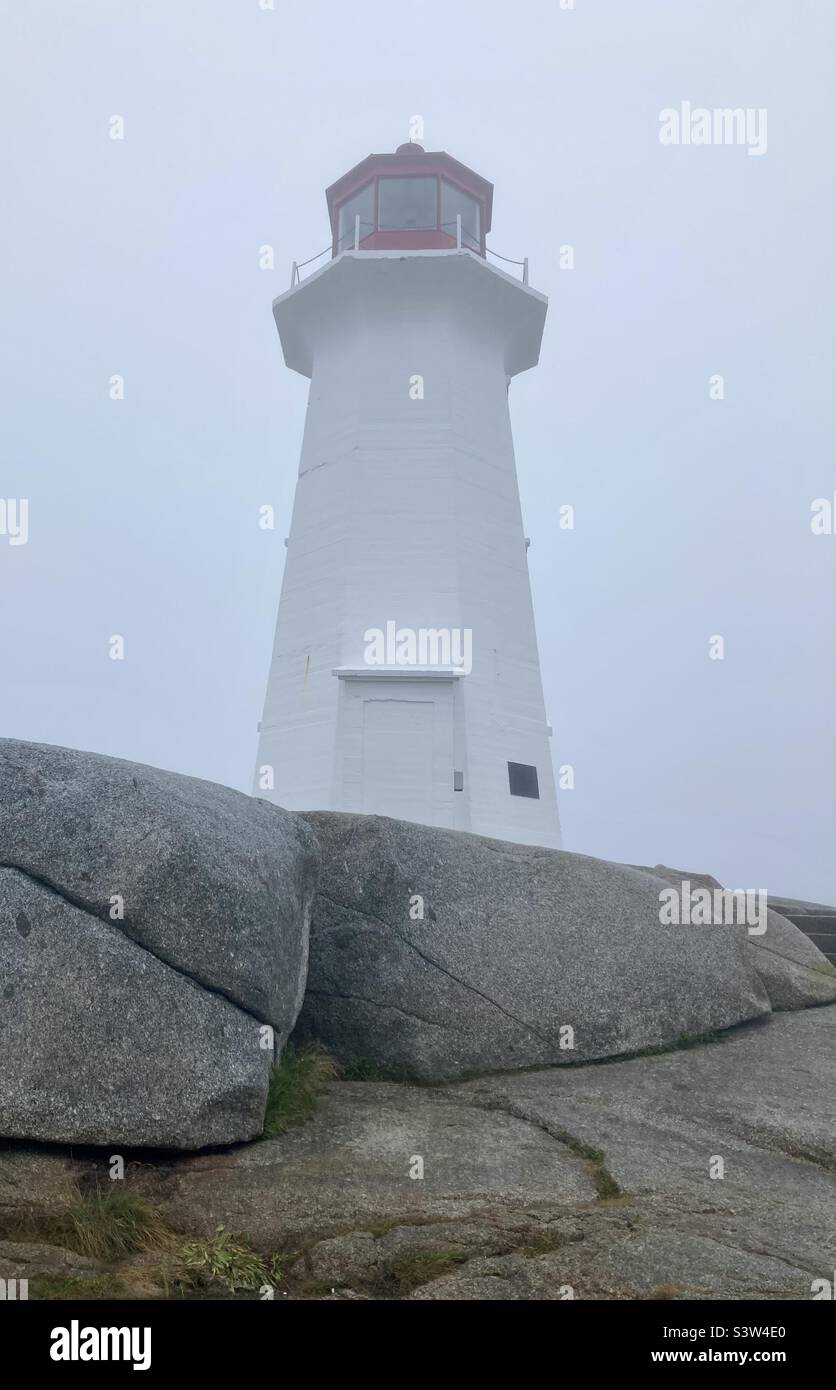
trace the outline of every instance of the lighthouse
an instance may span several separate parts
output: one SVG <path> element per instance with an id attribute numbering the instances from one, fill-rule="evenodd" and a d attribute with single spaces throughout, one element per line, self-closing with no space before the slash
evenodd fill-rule
<path id="1" fill-rule="evenodd" d="M 254 791 L 290 809 L 372 813 L 534 845 L 559 847 L 559 825 L 508 403 L 510 379 L 537 364 L 547 305 L 546 297 L 487 260 L 485 239 L 491 225 L 493 185 L 450 155 L 409 143 L 391 154 L 370 155 L 326 189 L 332 239 L 330 261 L 300 279 L 295 266 L 290 290 L 273 303 L 285 364 L 310 380 L 307 414 L 258 751 Z"/>

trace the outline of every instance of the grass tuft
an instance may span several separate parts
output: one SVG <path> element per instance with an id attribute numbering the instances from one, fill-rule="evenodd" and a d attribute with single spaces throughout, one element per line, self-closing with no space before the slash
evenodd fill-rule
<path id="1" fill-rule="evenodd" d="M 316 1111 L 319 1094 L 326 1085 L 338 1076 L 337 1066 L 330 1055 L 316 1044 L 301 1048 L 287 1047 L 280 1061 L 273 1068 L 270 1081 L 263 1133 L 263 1138 L 275 1138 L 311 1119 Z"/>
<path id="2" fill-rule="evenodd" d="M 40 1239 L 103 1262 L 110 1262 L 151 1248 L 164 1248 L 170 1243 L 170 1235 L 156 1210 L 138 1194 L 118 1189 L 99 1190 L 80 1198 L 75 1204 L 64 1209 L 38 1214 L 37 1218 L 22 1223 L 20 1234 L 21 1239 Z"/>
<path id="3" fill-rule="evenodd" d="M 364 1057 L 356 1057 L 339 1067 L 340 1078 L 347 1081 L 389 1081 L 392 1076 L 371 1059 Z"/>
<path id="4" fill-rule="evenodd" d="M 281 1281 L 284 1263 L 296 1257 L 288 1254 L 276 1255 L 265 1261 L 243 1241 L 234 1237 L 221 1224 L 212 1237 L 188 1240 L 181 1244 L 179 1252 L 185 1268 L 222 1283 L 231 1291 L 257 1289 Z"/>
<path id="5" fill-rule="evenodd" d="M 398 1261 L 389 1265 L 386 1271 L 387 1282 L 401 1295 L 408 1294 L 414 1289 L 454 1271 L 458 1267 L 467 1262 L 468 1256 L 465 1252 L 457 1250 L 439 1250 L 427 1252 L 422 1252 L 412 1257 Z"/>

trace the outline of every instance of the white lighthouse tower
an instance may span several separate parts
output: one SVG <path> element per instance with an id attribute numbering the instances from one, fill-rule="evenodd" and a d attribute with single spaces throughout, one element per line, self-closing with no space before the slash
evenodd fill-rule
<path id="1" fill-rule="evenodd" d="M 327 809 L 378 814 L 530 844 L 559 847 L 559 826 L 507 399 L 510 378 L 537 364 L 547 304 L 545 297 L 487 262 L 484 243 L 491 219 L 493 185 L 448 155 L 408 144 L 389 155 L 369 155 L 326 192 L 332 230 L 332 260 L 277 299 L 273 306 L 286 364 L 312 381 L 257 760 L 255 792 L 294 810 Z"/>

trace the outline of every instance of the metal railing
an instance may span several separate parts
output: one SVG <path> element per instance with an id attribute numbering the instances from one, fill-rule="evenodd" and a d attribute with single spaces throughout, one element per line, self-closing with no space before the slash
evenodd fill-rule
<path id="1" fill-rule="evenodd" d="M 514 260 L 501 255 L 490 248 L 486 246 L 486 253 L 495 257 L 498 259 L 510 264 L 521 266 L 523 270 L 522 279 L 523 284 L 528 285 L 529 280 L 528 259 L 527 257 L 522 260 Z"/>
<path id="2" fill-rule="evenodd" d="M 338 252 L 348 250 L 360 251 L 361 237 L 361 218 L 356 215 L 353 232 L 345 233 L 336 244 Z M 293 288 L 301 282 L 300 270 L 320 259 L 334 249 L 330 243 L 323 251 L 303 262 L 293 262 L 289 287 Z M 527 257 L 517 260 L 506 257 L 485 246 L 485 253 L 506 263 L 522 267 L 522 284 L 529 285 L 529 263 Z M 468 233 L 463 233 L 461 214 L 456 215 L 456 249 L 479 250 L 478 246 L 469 244 L 475 240 Z M 430 228 L 386 228 L 366 223 L 362 225 L 370 227 L 370 232 L 390 230 L 400 231 L 443 230 L 453 226 L 453 222 Z"/>
<path id="3" fill-rule="evenodd" d="M 330 253 L 333 245 L 329 244 L 323 251 L 303 262 L 299 263 L 294 261 L 292 265 L 290 287 L 292 288 L 300 282 L 300 278 L 299 271 L 304 267 L 322 258 L 326 253 Z"/>

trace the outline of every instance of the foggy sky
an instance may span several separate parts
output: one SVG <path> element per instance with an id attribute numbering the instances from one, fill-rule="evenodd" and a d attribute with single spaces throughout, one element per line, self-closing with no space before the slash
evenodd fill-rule
<path id="1" fill-rule="evenodd" d="M 554 762 L 575 767 L 576 788 L 559 797 L 565 847 L 609 858 L 709 872 L 727 883 L 834 902 L 834 537 L 811 534 L 810 502 L 834 494 L 832 403 L 831 5 L 825 0 L 641 0 L 446 3 L 345 5 L 305 0 L 260 10 L 258 0 L 86 0 L 80 9 L 50 0 L 10 7 L 2 23 L 4 336 L 1 496 L 29 498 L 29 544 L 13 547 L 0 535 L 0 734 L 91 749 L 250 789 L 301 442 L 307 383 L 283 367 L 270 304 L 289 284 L 290 266 L 329 244 L 324 188 L 362 158 L 405 142 L 413 114 L 424 116 L 426 149 L 444 149 L 495 183 L 493 248 L 531 261 L 531 284 L 551 298 L 541 365 L 512 383 L 510 401 Z M 665 148 L 658 141 L 659 111 L 681 103 L 768 109 L 768 152 L 755 158 L 739 147 Z M 125 375 L 125 401 L 109 400 L 109 378 Z M 109 659 L 110 635 L 125 636 L 126 660 Z M 258 509 L 276 507 L 275 531 L 259 530 Z M 575 271 L 559 270 L 559 246 L 574 246 Z M 725 400 L 709 400 L 708 378 L 724 375 Z M 111 115 L 124 117 L 125 141 L 107 138 Z M 709 638 L 725 637 L 725 660 L 709 661 Z M 574 505 L 575 531 L 559 529 L 559 508 Z M 274 246 L 275 271 L 259 269 L 259 247 Z"/>

